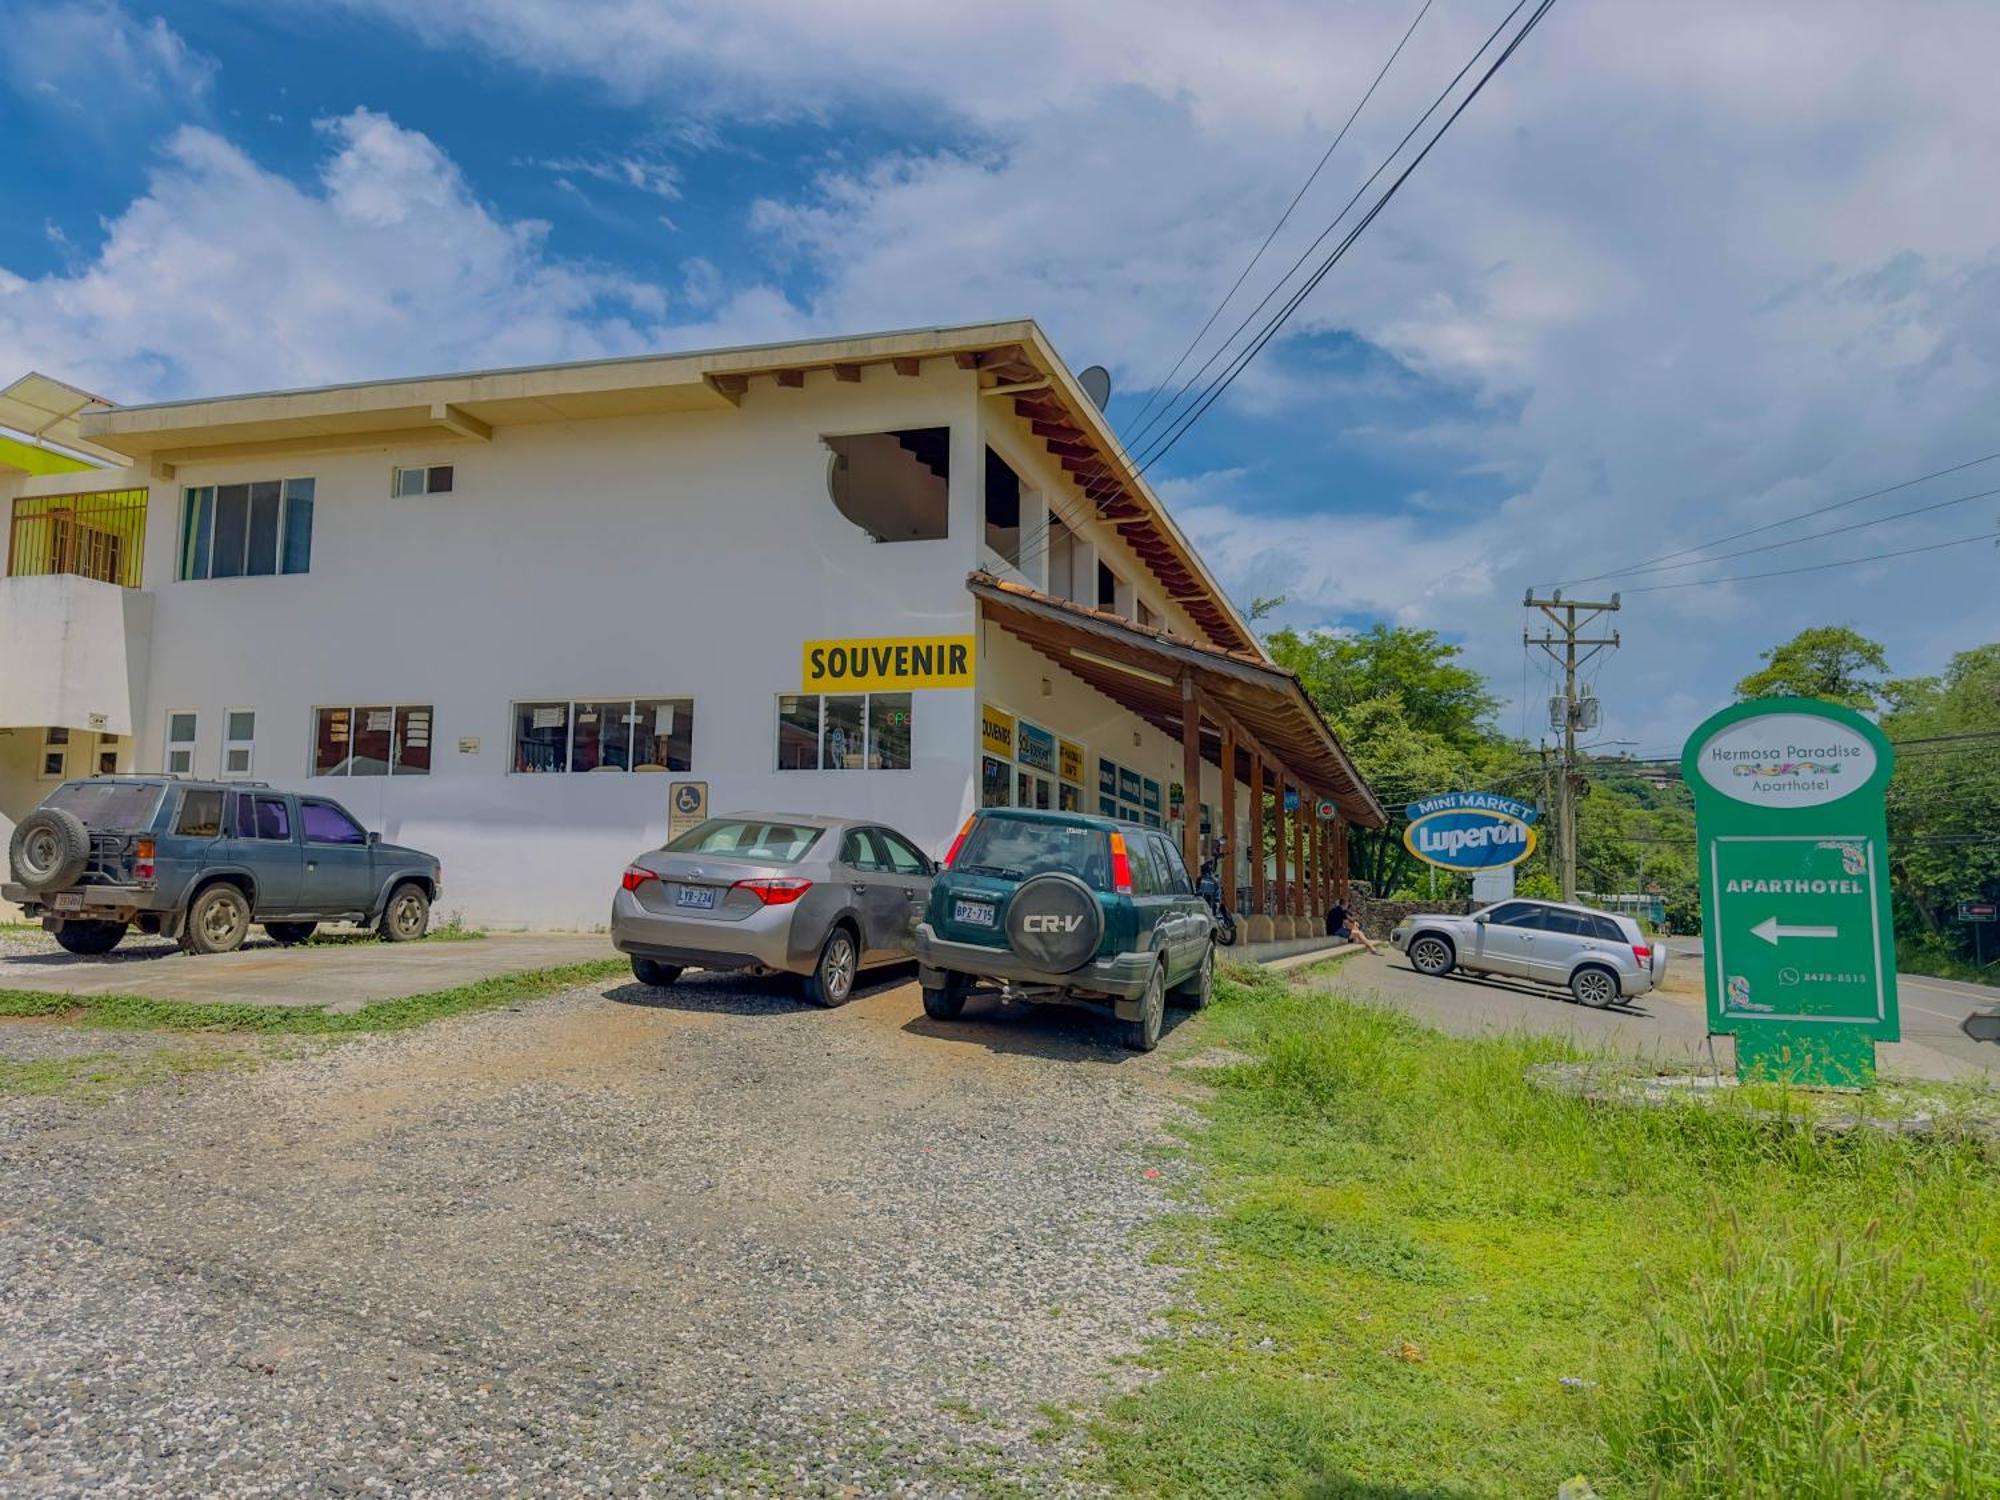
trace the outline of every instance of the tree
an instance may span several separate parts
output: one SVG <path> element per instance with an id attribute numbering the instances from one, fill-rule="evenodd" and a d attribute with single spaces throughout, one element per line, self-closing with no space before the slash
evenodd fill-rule
<path id="1" fill-rule="evenodd" d="M 1807 628 L 1787 642 L 1759 655 L 1766 665 L 1735 684 L 1739 699 L 1788 696 L 1821 699 L 1865 711 L 1874 711 L 1885 696 L 1881 677 L 1889 668 L 1881 645 L 1842 625 Z"/>
<path id="2" fill-rule="evenodd" d="M 1356 705 L 1393 694 L 1400 698 L 1408 725 L 1466 750 L 1493 740 L 1489 721 L 1498 704 L 1480 674 L 1457 663 L 1462 649 L 1433 631 L 1378 623 L 1365 632 L 1344 633 L 1322 630 L 1301 634 L 1289 627 L 1272 633 L 1265 642 L 1275 660 L 1298 675 L 1308 694 L 1337 725 Z"/>

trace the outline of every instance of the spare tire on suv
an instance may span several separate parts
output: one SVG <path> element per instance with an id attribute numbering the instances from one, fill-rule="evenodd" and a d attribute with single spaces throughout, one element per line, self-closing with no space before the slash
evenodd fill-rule
<path id="1" fill-rule="evenodd" d="M 73 814 L 60 808 L 42 808 L 28 814 L 16 826 L 10 844 L 10 860 L 15 880 L 32 892 L 60 889 L 75 884 L 88 868 L 91 850 L 90 837 L 85 824 Z"/>
<path id="2" fill-rule="evenodd" d="M 1052 871 L 1037 875 L 1020 884 L 1012 899 L 1005 922 L 1009 946 L 1016 955 L 1044 973 L 1067 975 L 1094 958 L 1103 939 L 1104 917 L 1095 893 L 1083 880 L 1067 872 Z"/>

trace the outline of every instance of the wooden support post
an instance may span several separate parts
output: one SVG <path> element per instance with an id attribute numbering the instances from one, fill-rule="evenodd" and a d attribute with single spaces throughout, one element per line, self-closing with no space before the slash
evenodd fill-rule
<path id="1" fill-rule="evenodd" d="M 1305 841 L 1308 816 L 1307 801 L 1304 788 L 1298 787 L 1299 805 L 1292 825 L 1294 852 L 1294 868 L 1301 878 L 1294 880 L 1292 914 L 1296 921 L 1305 915 L 1308 894 L 1303 876 L 1305 865 Z"/>
<path id="2" fill-rule="evenodd" d="M 1201 861 L 1200 827 L 1201 771 L 1200 711 L 1191 674 L 1182 677 L 1183 816 L 1182 855 L 1190 878 L 1198 877 Z"/>
<path id="3" fill-rule="evenodd" d="M 1334 894 L 1343 904 L 1349 900 L 1349 839 L 1347 822 L 1340 820 L 1334 826 L 1335 850 L 1334 877 Z"/>
<path id="4" fill-rule="evenodd" d="M 1312 825 L 1312 854 L 1314 875 L 1313 888 L 1314 895 L 1311 915 L 1315 924 L 1315 933 L 1319 930 L 1324 913 L 1328 906 L 1326 862 L 1326 832 L 1324 823 L 1315 813 Z"/>
<path id="5" fill-rule="evenodd" d="M 1230 726 L 1225 725 L 1220 728 L 1222 773 L 1216 835 L 1224 853 L 1219 862 L 1219 877 L 1222 903 L 1228 911 L 1236 911 L 1236 747 L 1234 732 Z"/>
<path id="6" fill-rule="evenodd" d="M 1260 918 L 1265 914 L 1267 893 L 1265 860 L 1264 775 L 1263 762 L 1255 750 L 1250 753 L 1249 853 L 1251 874 L 1251 914 Z"/>
<path id="7" fill-rule="evenodd" d="M 1274 883 L 1275 913 L 1280 919 L 1291 913 L 1287 876 L 1287 851 L 1283 777 L 1281 769 L 1274 777 L 1273 814 L 1273 831 L 1275 879 Z"/>

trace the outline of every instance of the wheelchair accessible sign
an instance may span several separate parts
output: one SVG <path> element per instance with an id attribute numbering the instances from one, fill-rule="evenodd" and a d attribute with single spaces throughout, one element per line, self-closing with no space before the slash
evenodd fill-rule
<path id="1" fill-rule="evenodd" d="M 1709 1030 L 1735 1036 L 1739 1075 L 1781 1078 L 1800 1083 L 1859 1085 L 1875 1076 L 1874 1043 L 1900 1039 L 1886 841 L 1885 792 L 1894 768 L 1894 751 L 1879 729 L 1853 710 L 1811 699 L 1765 699 L 1732 706 L 1697 727 L 1682 752 L 1682 774 L 1694 797 L 1699 849 Z"/>

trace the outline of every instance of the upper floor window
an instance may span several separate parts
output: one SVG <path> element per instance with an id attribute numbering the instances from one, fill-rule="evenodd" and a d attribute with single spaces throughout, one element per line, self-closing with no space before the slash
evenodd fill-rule
<path id="1" fill-rule="evenodd" d="M 1011 566 L 1019 568 L 1021 564 L 1022 522 L 1022 486 L 1019 476 L 990 446 L 985 452 L 984 540 L 988 549 Z"/>
<path id="2" fill-rule="evenodd" d="M 830 437 L 823 439 L 832 451 L 828 480 L 830 496 L 838 512 L 878 542 L 945 539 L 949 531 L 950 428 L 938 427 Z"/>
<path id="3" fill-rule="evenodd" d="M 412 497 L 452 492 L 454 488 L 454 468 L 451 464 L 434 466 L 399 467 L 394 470 L 391 495 L 396 498 Z"/>
<path id="4" fill-rule="evenodd" d="M 185 489 L 178 577 L 185 580 L 309 572 L 315 483 L 311 477 L 192 488 Z"/>
<path id="5" fill-rule="evenodd" d="M 127 587 L 140 587 L 148 494 L 145 488 L 58 496 L 20 497 L 13 500 L 8 548 L 8 576 L 73 574 Z"/>
<path id="6" fill-rule="evenodd" d="M 580 700 L 516 703 L 513 770 L 522 773 L 621 771 L 689 772 L 692 760 L 692 698 L 638 700 Z"/>

